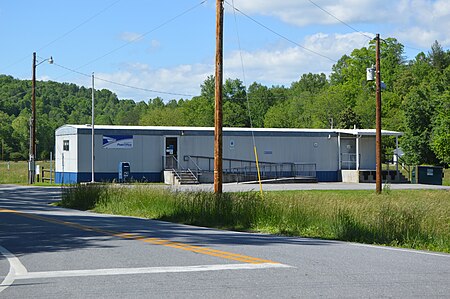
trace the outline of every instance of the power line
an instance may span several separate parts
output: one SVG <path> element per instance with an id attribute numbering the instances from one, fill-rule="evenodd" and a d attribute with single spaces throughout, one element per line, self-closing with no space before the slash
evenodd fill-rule
<path id="1" fill-rule="evenodd" d="M 257 24 L 262 27 L 276 35 L 289 42 L 303 49 L 304 50 L 314 54 L 322 57 L 336 63 L 337 61 L 334 59 L 315 51 L 305 47 L 302 45 L 277 32 L 255 19 L 235 7 L 227 1 L 224 2 L 229 5 L 233 9 Z"/>
<path id="2" fill-rule="evenodd" d="M 255 136 L 253 126 L 253 122 L 248 92 L 246 92 L 246 96 L 247 110 L 249 118 L 250 125 L 252 137 L 253 147 L 254 149 L 255 161 L 257 168 L 259 185 L 260 187 L 260 192 L 262 196 L 263 192 L 259 168 L 257 150 Z M 240 57 L 243 77 L 244 85 L 245 86 L 247 86 L 245 72 L 244 62 L 242 54 L 241 44 L 239 31 L 235 8 L 234 1 L 235 0 L 232 0 L 233 12 L 235 24 L 236 34 L 237 38 Z"/>
<path id="3" fill-rule="evenodd" d="M 106 82 L 112 84 L 137 90 L 139 90 L 154 93 L 170 95 L 181 96 L 189 97 L 193 97 L 196 95 L 182 93 L 170 92 L 151 89 L 139 87 L 134 86 L 121 83 L 112 81 L 110 80 L 101 78 L 96 76 L 95 79 Z M 89 78 L 92 76 L 89 74 L 83 73 L 79 71 L 66 67 L 56 63 L 52 63 L 55 65 L 70 72 L 72 72 Z"/>
<path id="4" fill-rule="evenodd" d="M 19 97 L 18 96 L 27 94 L 30 91 L 23 91 L 25 92 L 21 92 L 11 96 L 8 98 L 0 98 L 0 101 L 7 101 L 12 100 L 17 98 L 15 97 Z M 38 89 L 37 87 L 36 89 Z"/>
<path id="5" fill-rule="evenodd" d="M 155 93 L 170 95 L 181 96 L 189 97 L 193 97 L 196 95 L 182 93 L 178 93 L 172 92 L 162 91 L 144 88 L 138 87 L 133 86 L 121 83 L 115 82 L 106 79 L 98 78 L 100 77 L 95 77 L 96 79 L 113 84 L 133 89 L 150 92 Z"/>
<path id="6" fill-rule="evenodd" d="M 53 40 L 45 45 L 39 49 L 37 50 L 40 51 L 46 48 L 52 44 L 60 40 L 76 30 L 92 20 L 98 16 L 103 13 L 116 4 L 122 0 L 116 0 L 106 7 L 90 17 L 78 25 L 73 28 L 62 35 Z"/>
<path id="7" fill-rule="evenodd" d="M 373 37 L 371 37 L 357 29 L 340 19 L 334 15 L 317 4 L 313 1 L 312 0 L 308 0 L 309 2 L 324 12 L 332 17 L 338 21 L 351 29 L 356 32 L 359 33 L 372 41 Z"/>
<path id="8" fill-rule="evenodd" d="M 342 20 L 337 17 L 330 12 L 325 9 L 313 1 L 312 0 L 308 0 L 309 2 L 321 10 L 335 19 L 349 28 L 358 33 L 359 33 L 364 36 L 370 40 L 372 40 L 375 38 L 369 36 L 363 32 L 359 30 Z M 406 48 L 422 52 L 422 50 L 406 45 L 402 45 Z"/>
<path id="9" fill-rule="evenodd" d="M 203 0 L 198 4 L 186 10 L 171 18 L 150 30 L 136 37 L 116 48 L 96 58 L 77 68 L 76 67 L 77 70 L 85 67 L 115 52 L 136 41 L 141 39 L 147 35 L 159 29 L 172 22 L 181 17 L 200 6 L 204 4 L 208 0 Z"/>
<path id="10" fill-rule="evenodd" d="M 62 39 L 76 30 L 92 20 L 98 16 L 103 13 L 116 4 L 122 0 L 116 0 L 109 5 L 85 20 L 79 24 L 63 34 L 46 44 L 38 49 L 37 51 L 40 51 L 44 49 L 58 41 Z M 16 65 L 21 62 L 28 58 L 29 57 L 28 55 L 7 66 L 5 69 L 6 70 L 15 65 Z"/>

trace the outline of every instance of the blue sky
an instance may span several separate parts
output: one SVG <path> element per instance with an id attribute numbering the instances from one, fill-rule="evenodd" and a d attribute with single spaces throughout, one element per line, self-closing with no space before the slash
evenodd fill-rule
<path id="1" fill-rule="evenodd" d="M 55 65 L 43 63 L 37 67 L 37 79 L 73 83 L 90 87 L 90 73 L 95 72 L 97 88 L 109 88 L 121 98 L 130 98 L 138 101 L 161 96 L 166 100 L 200 94 L 200 86 L 207 76 L 214 73 L 215 29 L 215 0 L 98 0 L 59 1 L 53 0 L 28 1 L 22 0 L 0 0 L 0 73 L 23 79 L 31 79 L 32 53 L 36 50 L 39 62 L 53 55 Z M 239 13 L 234 14 L 231 5 L 233 0 L 227 0 L 225 7 L 224 58 L 224 78 L 238 78 L 244 81 L 240 57 L 244 62 L 245 81 L 248 85 L 255 81 L 267 85 L 289 85 L 303 74 L 308 72 L 329 74 L 334 61 L 356 48 L 367 46 L 369 41 L 367 37 L 380 33 L 382 38 L 395 37 L 406 46 L 405 55 L 411 59 L 420 51 L 427 52 L 435 39 L 447 50 L 450 45 L 450 0 L 402 0 L 396 1 L 378 0 L 313 0 L 234 0 L 235 7 L 278 34 L 275 34 Z M 318 8 L 314 3 L 321 7 L 358 31 L 348 27 Z M 102 79 L 147 90 L 134 89 L 110 83 Z M 154 92 L 149 90 L 187 95 L 176 95 Z M 301 47 L 305 47 L 321 55 L 306 51 Z"/>

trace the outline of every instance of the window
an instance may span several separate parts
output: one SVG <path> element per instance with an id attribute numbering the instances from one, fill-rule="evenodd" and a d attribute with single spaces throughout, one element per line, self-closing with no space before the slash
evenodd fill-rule
<path id="1" fill-rule="evenodd" d="M 65 151 L 69 151 L 69 140 L 63 140 L 63 150 Z"/>

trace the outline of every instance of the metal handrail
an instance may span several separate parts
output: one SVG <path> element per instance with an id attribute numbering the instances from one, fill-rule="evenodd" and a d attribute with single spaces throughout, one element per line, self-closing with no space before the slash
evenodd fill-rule
<path id="1" fill-rule="evenodd" d="M 300 176 L 307 177 L 316 177 L 316 163 L 298 163 L 286 162 L 282 163 L 270 162 L 259 162 L 260 173 L 263 178 L 277 178 L 296 177 Z M 223 158 L 223 164 L 228 164 L 229 167 L 224 169 L 224 173 L 246 176 L 257 176 L 257 167 L 255 161 L 247 160 L 231 159 Z M 215 158 L 204 156 L 188 156 L 190 160 L 192 160 L 197 167 L 201 169 L 198 164 L 199 158 L 208 161 L 208 171 L 211 171 L 211 162 Z M 239 167 L 232 166 L 233 163 L 243 165 Z"/>
<path id="2" fill-rule="evenodd" d="M 198 183 L 198 177 L 194 174 L 190 168 L 187 168 L 187 171 L 189 171 L 195 179 Z"/>
<path id="3" fill-rule="evenodd" d="M 188 157 L 188 164 L 190 160 L 191 162 L 192 160 L 192 162 L 196 168 L 197 171 L 202 171 L 202 169 L 194 160 L 190 155 L 184 157 Z"/>
<path id="4" fill-rule="evenodd" d="M 165 159 L 169 158 L 173 160 L 172 162 L 176 162 L 177 163 L 172 163 L 172 167 L 173 165 L 177 165 L 177 168 L 173 167 L 169 168 L 178 178 L 180 181 L 181 179 L 181 175 L 179 174 L 179 170 L 183 171 L 187 171 L 192 174 L 192 175 L 198 183 L 198 175 L 199 174 L 195 175 L 190 168 L 184 168 L 179 161 L 174 155 L 167 155 L 162 157 Z"/>
<path id="5" fill-rule="evenodd" d="M 397 157 L 396 162 L 394 163 L 397 167 L 397 169 L 400 168 L 406 172 L 408 181 L 411 181 L 411 165 L 407 164 L 405 160 L 400 156 L 396 153 L 395 152 L 393 156 Z M 389 164 L 388 163 L 391 162 L 391 160 L 386 159 L 386 156 L 385 159 L 386 163 L 387 161 L 388 166 L 389 168 Z M 393 159 L 392 159 L 392 162 L 394 162 Z M 398 171 L 400 171 L 399 169 Z M 390 155 L 389 156 L 390 158 Z"/>

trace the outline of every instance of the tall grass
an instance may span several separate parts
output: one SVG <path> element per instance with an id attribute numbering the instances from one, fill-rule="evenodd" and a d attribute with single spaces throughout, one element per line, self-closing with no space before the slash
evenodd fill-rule
<path id="1" fill-rule="evenodd" d="M 20 161 L 16 162 L 12 161 L 0 161 L 0 184 L 28 184 L 28 161 Z M 50 161 L 36 161 L 36 164 L 41 166 L 48 170 L 50 169 Z M 53 166 L 54 168 L 54 161 Z"/>
<path id="2" fill-rule="evenodd" d="M 450 186 L 450 168 L 446 168 L 448 169 L 444 169 L 443 172 L 444 174 L 443 181 L 442 185 L 446 186 Z"/>
<path id="3" fill-rule="evenodd" d="M 126 187 L 89 185 L 70 188 L 64 195 L 62 202 L 64 206 L 86 209 L 92 209 L 97 212 L 137 216 L 203 226 L 270 233 L 294 236 L 300 236 L 342 240 L 450 252 L 450 192 L 443 190 L 426 191 L 422 190 L 391 190 L 389 194 L 377 195 L 371 191 L 303 191 L 269 192 L 262 198 L 256 192 L 214 194 L 207 192 L 173 192 L 168 189 L 142 186 Z"/>

